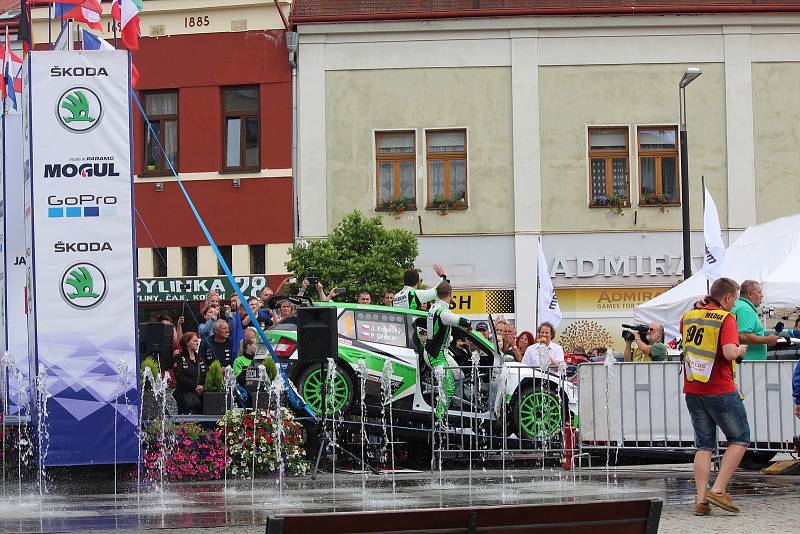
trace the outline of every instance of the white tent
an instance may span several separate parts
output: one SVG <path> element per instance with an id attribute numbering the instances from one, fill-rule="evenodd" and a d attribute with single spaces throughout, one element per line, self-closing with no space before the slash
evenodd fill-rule
<path id="1" fill-rule="evenodd" d="M 800 215 L 793 215 L 748 228 L 727 250 L 722 274 L 740 283 L 749 278 L 761 283 L 764 297 L 762 302 L 765 306 L 788 307 L 800 306 Z M 635 308 L 634 315 L 637 322 L 657 321 L 665 325 L 668 339 L 676 338 L 681 317 L 698 299 L 706 294 L 707 279 L 700 270 L 678 286 Z"/>

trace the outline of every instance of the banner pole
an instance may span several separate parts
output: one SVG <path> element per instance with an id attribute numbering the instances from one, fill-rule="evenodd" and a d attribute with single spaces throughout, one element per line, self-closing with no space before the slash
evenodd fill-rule
<path id="1" fill-rule="evenodd" d="M 52 40 L 52 5 L 51 2 L 48 6 L 48 49 L 51 50 L 53 49 Z"/>
<path id="2" fill-rule="evenodd" d="M 704 180 L 704 175 L 702 175 L 701 178 L 702 196 L 703 202 L 703 206 L 704 218 L 705 216 L 706 194 L 705 195 L 706 190 Z M 710 282 L 707 277 L 706 281 L 707 291 L 707 295 L 710 291 Z"/>

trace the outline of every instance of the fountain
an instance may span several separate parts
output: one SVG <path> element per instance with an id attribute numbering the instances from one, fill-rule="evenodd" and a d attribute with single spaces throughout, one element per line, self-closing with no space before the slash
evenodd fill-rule
<path id="1" fill-rule="evenodd" d="M 333 358 L 327 358 L 327 367 L 325 388 L 326 390 L 326 404 L 322 409 L 326 415 L 326 419 L 329 412 L 332 420 L 332 429 L 330 435 L 332 458 L 332 484 L 334 496 L 336 489 L 336 464 L 337 454 L 336 445 L 337 441 L 336 426 L 336 414 L 335 410 L 336 406 L 335 389 L 336 369 L 336 365 Z"/>
<path id="2" fill-rule="evenodd" d="M 270 383 L 265 366 L 262 364 L 257 366 L 258 376 L 258 380 L 255 395 L 255 400 L 253 418 L 252 458 L 251 477 L 251 495 L 254 499 L 254 490 L 256 474 L 256 446 L 258 435 L 256 431 L 257 422 L 259 414 L 259 394 L 263 385 Z"/>
<path id="3" fill-rule="evenodd" d="M 365 423 L 366 411 L 366 405 L 365 401 L 366 393 L 366 386 L 368 370 L 364 359 L 360 357 L 359 362 L 359 382 L 360 404 L 360 424 L 361 456 L 362 478 L 362 497 L 366 497 L 366 483 L 367 475 L 365 467 L 365 449 L 367 441 L 367 436 Z"/>
<path id="4" fill-rule="evenodd" d="M 393 365 L 391 360 L 387 358 L 384 363 L 382 374 L 382 394 L 383 408 L 382 413 L 385 412 L 387 405 L 389 413 L 389 426 L 390 430 L 389 435 L 390 450 L 392 477 L 392 486 L 393 494 L 396 493 L 395 470 L 394 426 L 393 422 L 392 391 L 392 385 Z M 386 435 L 385 424 L 384 426 L 384 435 Z"/>
<path id="5" fill-rule="evenodd" d="M 38 478 L 38 489 L 41 498 L 46 492 L 46 480 L 45 463 L 49 447 L 49 432 L 47 424 L 48 420 L 48 406 L 47 402 L 50 396 L 47 387 L 47 372 L 43 365 L 40 364 L 36 379 L 37 419 L 38 459 L 38 465 L 39 469 Z"/>
<path id="6" fill-rule="evenodd" d="M 121 393 L 126 410 L 128 405 L 127 393 L 129 385 L 128 374 L 128 363 L 123 359 L 118 359 L 116 363 L 116 369 L 122 390 Z M 117 435 L 117 427 L 118 411 L 116 407 L 118 403 L 119 396 L 117 396 L 117 402 L 114 403 L 114 419 L 113 423 L 114 435 L 114 495 L 116 500 L 117 492 L 117 444 L 118 440 Z"/>
<path id="7" fill-rule="evenodd" d="M 8 375 L 9 368 L 14 362 L 10 353 L 6 351 L 0 358 L 0 398 L 2 401 L 2 414 L 0 414 L 0 418 L 2 418 L 2 429 L 0 429 L 2 433 L 2 444 L 0 444 L 2 448 L 2 487 L 3 495 L 6 495 L 6 458 L 5 449 L 7 432 L 6 429 L 6 419 L 8 412 L 9 391 L 7 385 L 9 384 Z"/>
<path id="8" fill-rule="evenodd" d="M 229 366 L 224 369 L 223 383 L 226 394 L 226 407 L 233 408 L 236 383 L 234 372 L 232 367 Z M 223 470 L 224 484 L 224 492 L 227 493 L 227 474 L 228 470 L 227 465 L 228 462 L 227 457 L 228 443 L 227 422 L 228 420 L 226 416 L 223 420 L 223 462 L 224 466 Z"/>
<path id="9" fill-rule="evenodd" d="M 282 446 L 283 446 L 283 415 L 281 403 L 284 390 L 284 381 L 278 372 L 275 377 L 271 382 L 269 390 L 271 398 L 275 401 L 275 414 L 273 421 L 276 427 L 276 435 L 274 440 L 276 457 L 278 470 L 278 482 L 279 496 L 282 497 L 283 491 L 283 480 L 285 468 Z"/>

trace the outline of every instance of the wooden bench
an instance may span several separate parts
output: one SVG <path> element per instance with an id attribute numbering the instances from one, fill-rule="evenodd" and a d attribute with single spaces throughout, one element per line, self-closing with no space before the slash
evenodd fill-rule
<path id="1" fill-rule="evenodd" d="M 545 533 L 596 534 L 657 534 L 663 504 L 661 500 L 631 500 L 474 507 L 433 509 L 416 509 L 400 511 L 351 512 L 299 514 L 267 517 L 266 534 L 398 534 L 402 533 L 469 534 L 485 533 L 498 534 Z"/>

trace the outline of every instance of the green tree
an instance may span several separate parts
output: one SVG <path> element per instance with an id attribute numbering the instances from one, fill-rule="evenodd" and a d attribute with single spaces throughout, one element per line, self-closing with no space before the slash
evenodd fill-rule
<path id="1" fill-rule="evenodd" d="M 299 282 L 309 276 L 317 276 L 327 291 L 334 287 L 347 288 L 347 293 L 335 299 L 339 301 L 355 302 L 358 291 L 366 289 L 372 294 L 374 303 L 379 300 L 387 288 L 400 289 L 404 270 L 412 268 L 418 254 L 418 243 L 414 234 L 406 230 L 398 229 L 386 230 L 380 217 L 366 218 L 357 210 L 343 218 L 326 239 L 313 240 L 293 247 L 289 250 L 290 259 L 286 265 L 289 272 L 294 272 Z M 306 293 L 316 299 L 317 289 L 309 287 Z"/>

